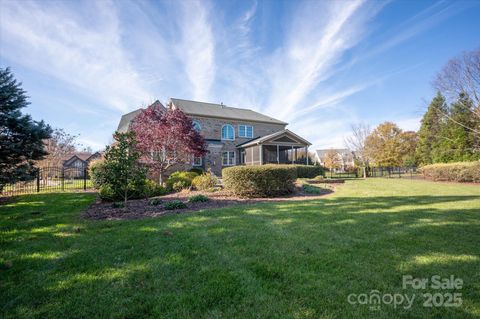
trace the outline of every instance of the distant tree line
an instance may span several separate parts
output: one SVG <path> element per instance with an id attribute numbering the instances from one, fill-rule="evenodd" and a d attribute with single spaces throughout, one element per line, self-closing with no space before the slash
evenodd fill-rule
<path id="1" fill-rule="evenodd" d="M 352 126 L 352 134 L 345 141 L 348 148 L 354 151 L 357 165 L 365 168 L 372 165 L 385 167 L 400 166 L 418 166 L 429 164 L 480 160 L 480 49 L 475 51 L 467 52 L 449 61 L 437 75 L 434 81 L 434 86 L 437 91 L 421 121 L 421 126 L 418 132 L 408 131 L 402 131 L 395 123 L 389 122 L 382 123 L 372 131 L 368 125 L 358 125 Z M 366 173 L 364 169 L 364 177 Z"/>
<path id="2" fill-rule="evenodd" d="M 430 103 L 427 110 L 422 119 L 418 135 L 418 146 L 416 150 L 416 155 L 419 164 L 424 165 L 429 164 L 480 160 L 480 49 L 472 52 L 467 52 L 460 56 L 449 61 L 437 76 L 434 82 L 437 93 Z"/>

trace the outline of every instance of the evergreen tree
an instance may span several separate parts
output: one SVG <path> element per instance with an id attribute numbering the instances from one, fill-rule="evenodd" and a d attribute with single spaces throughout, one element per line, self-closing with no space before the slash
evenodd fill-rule
<path id="1" fill-rule="evenodd" d="M 454 104 L 450 108 L 448 115 L 438 135 L 439 138 L 433 147 L 433 158 L 434 162 L 454 162 L 475 160 L 480 158 L 480 153 L 478 149 L 478 142 L 479 136 L 477 128 L 479 120 L 473 115 L 474 109 L 473 102 L 466 94 L 462 93 Z"/>
<path id="2" fill-rule="evenodd" d="M 0 191 L 6 183 L 12 183 L 18 180 L 24 179 L 32 176 L 33 167 L 34 161 L 42 159 L 47 154 L 44 149 L 43 140 L 49 138 L 51 134 L 51 128 L 42 121 L 38 122 L 33 120 L 29 115 L 23 115 L 20 110 L 28 105 L 26 93 L 21 87 L 21 83 L 17 82 L 8 68 L 4 69 L 0 68 Z"/>
<path id="3" fill-rule="evenodd" d="M 104 174 L 100 177 L 105 183 L 109 185 L 115 198 L 118 197 L 123 198 L 125 207 L 127 207 L 127 200 L 145 186 L 146 170 L 139 162 L 141 154 L 137 149 L 136 137 L 134 132 L 123 133 L 115 132 L 114 137 L 115 142 L 111 146 L 107 146 L 104 157 L 105 159 L 103 166 Z"/>
<path id="4" fill-rule="evenodd" d="M 418 132 L 418 142 L 416 152 L 416 157 L 421 165 L 431 164 L 433 162 L 432 153 L 432 149 L 438 142 L 439 137 L 438 136 L 445 118 L 445 114 L 447 113 L 447 106 L 444 98 L 439 91 L 435 97 L 434 97 L 422 119 L 420 128 Z"/>

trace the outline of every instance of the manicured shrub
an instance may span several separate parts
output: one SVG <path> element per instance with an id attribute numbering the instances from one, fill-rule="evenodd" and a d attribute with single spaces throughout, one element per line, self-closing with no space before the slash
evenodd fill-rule
<path id="1" fill-rule="evenodd" d="M 222 170 L 223 182 L 226 190 L 239 196 L 248 197 L 269 197 L 287 194 L 292 192 L 294 188 L 294 183 L 297 176 L 297 168 L 293 165 L 257 165 L 253 166 L 238 166 L 227 168 Z"/>
<path id="2" fill-rule="evenodd" d="M 420 170 L 424 177 L 430 179 L 437 181 L 444 181 L 467 182 L 480 182 L 480 161 L 476 161 L 474 162 L 444 163 L 428 165 L 421 167 Z"/>
<path id="3" fill-rule="evenodd" d="M 116 198 L 115 193 L 112 188 L 109 184 L 102 184 L 98 189 L 100 198 L 104 201 L 113 201 L 120 198 Z"/>
<path id="4" fill-rule="evenodd" d="M 177 171 L 177 172 L 172 173 L 168 178 L 166 182 L 167 188 L 173 190 L 178 191 L 189 187 L 192 185 L 192 181 L 198 174 L 194 172 L 181 171 Z"/>
<path id="5" fill-rule="evenodd" d="M 152 206 L 157 206 L 163 204 L 163 201 L 161 199 L 157 198 L 152 198 L 154 199 L 149 200 L 148 204 Z"/>
<path id="6" fill-rule="evenodd" d="M 320 175 L 324 175 L 325 170 L 322 166 L 306 165 L 291 165 L 296 168 L 297 172 L 297 177 L 300 178 L 313 178 Z"/>
<path id="7" fill-rule="evenodd" d="M 92 181 L 93 186 L 99 190 L 100 186 L 106 183 L 105 176 L 105 161 L 102 159 L 96 159 L 89 163 L 89 175 Z"/>
<path id="8" fill-rule="evenodd" d="M 210 171 L 196 177 L 192 180 L 192 186 L 199 190 L 207 190 L 211 189 L 217 185 L 218 181 L 218 180 L 215 175 L 213 175 Z"/>
<path id="9" fill-rule="evenodd" d="M 302 187 L 304 192 L 308 194 L 316 194 L 318 195 L 323 193 L 322 189 L 318 187 L 311 185 L 307 184 L 303 184 Z"/>
<path id="10" fill-rule="evenodd" d="M 206 196 L 201 194 L 197 194 L 199 195 L 190 196 L 188 200 L 188 201 L 193 203 L 196 202 L 205 202 L 209 201 L 209 198 Z"/>
<path id="11" fill-rule="evenodd" d="M 164 208 L 167 210 L 183 209 L 188 207 L 187 206 L 186 204 L 179 200 L 172 200 L 174 201 L 167 202 L 164 204 Z"/>
<path id="12" fill-rule="evenodd" d="M 144 197 L 148 198 L 158 196 L 165 195 L 167 192 L 168 194 L 167 189 L 154 181 L 150 180 L 146 180 L 144 188 Z"/>

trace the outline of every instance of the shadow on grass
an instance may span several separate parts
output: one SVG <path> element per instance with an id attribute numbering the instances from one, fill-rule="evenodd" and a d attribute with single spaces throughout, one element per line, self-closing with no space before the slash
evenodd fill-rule
<path id="1" fill-rule="evenodd" d="M 74 194 L 52 200 L 47 194 L 31 198 L 32 205 L 20 205 L 0 214 L 2 237 L 2 262 L 11 261 L 12 265 L 0 272 L 2 311 L 6 317 L 50 316 L 59 317 L 236 317 L 248 318 L 276 316 L 285 317 L 405 317 L 473 318 L 480 307 L 478 270 L 480 266 L 480 204 L 478 196 L 425 196 L 337 197 L 321 200 L 290 203 L 264 203 L 146 220 L 107 222 L 91 222 L 79 219 L 79 211 L 93 199 Z M 408 311 L 385 306 L 373 313 L 366 307 L 348 305 L 346 297 L 351 293 L 367 293 L 374 289 L 387 293 L 416 293 L 402 290 L 402 275 L 426 278 L 436 275 L 461 277 L 465 283 L 461 293 L 465 305 L 459 308 L 423 308 L 420 302 Z M 28 209 L 39 209 L 43 214 L 31 216 Z"/>

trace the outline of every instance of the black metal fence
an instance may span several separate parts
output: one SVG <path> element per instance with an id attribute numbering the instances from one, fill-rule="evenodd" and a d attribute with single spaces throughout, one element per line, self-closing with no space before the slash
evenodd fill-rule
<path id="1" fill-rule="evenodd" d="M 423 175 L 418 172 L 416 167 L 369 167 L 366 169 L 367 177 L 401 178 L 423 179 Z M 363 169 L 358 167 L 358 170 L 347 172 L 325 171 L 324 176 L 328 178 L 346 179 L 349 178 L 359 178 L 363 177 Z"/>
<path id="2" fill-rule="evenodd" d="M 423 178 L 423 176 L 418 172 L 416 167 L 370 167 L 367 171 L 367 175 L 370 177 L 376 177 L 399 178 L 412 178 L 410 179 L 419 178 Z"/>
<path id="3" fill-rule="evenodd" d="M 80 167 L 67 168 L 63 167 L 43 167 L 37 169 L 29 176 L 12 184 L 6 184 L 1 193 L 2 196 L 7 196 L 23 194 L 46 192 L 60 192 L 67 191 L 86 190 L 93 187 L 86 168 Z"/>
<path id="4" fill-rule="evenodd" d="M 357 171 L 347 172 L 341 172 L 329 171 L 325 171 L 324 175 L 325 175 L 326 178 L 346 179 L 351 178 L 355 178 L 359 177 Z"/>

